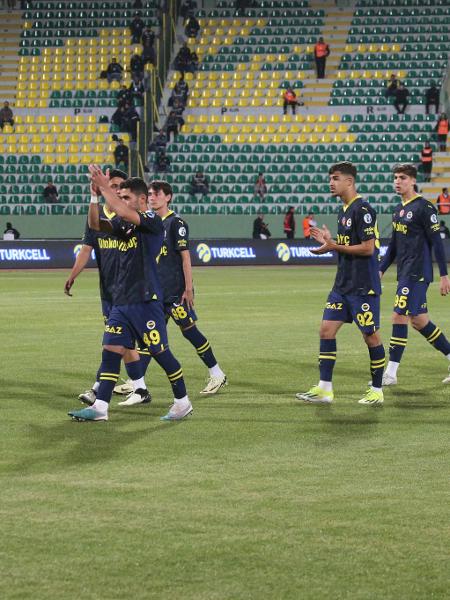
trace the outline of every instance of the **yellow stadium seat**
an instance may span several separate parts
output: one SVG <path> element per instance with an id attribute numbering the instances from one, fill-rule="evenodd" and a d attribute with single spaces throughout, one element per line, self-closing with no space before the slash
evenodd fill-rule
<path id="1" fill-rule="evenodd" d="M 41 145 L 39 144 L 33 144 L 30 149 L 31 153 L 34 154 L 40 154 L 41 152 Z"/>
<path id="2" fill-rule="evenodd" d="M 343 134 L 339 133 L 336 133 L 332 138 L 333 142 L 336 143 L 341 143 L 343 142 L 345 138 Z"/>
<path id="3" fill-rule="evenodd" d="M 332 124 L 328 124 L 326 127 L 325 131 L 328 133 L 335 133 L 337 129 L 336 125 Z"/>
<path id="4" fill-rule="evenodd" d="M 311 133 L 313 131 L 313 127 L 309 124 L 305 124 L 302 129 L 303 133 Z"/>

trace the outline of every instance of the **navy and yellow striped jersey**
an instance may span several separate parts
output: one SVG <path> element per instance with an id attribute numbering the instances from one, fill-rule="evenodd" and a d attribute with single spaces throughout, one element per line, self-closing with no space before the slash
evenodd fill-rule
<path id="1" fill-rule="evenodd" d="M 115 219 L 111 221 L 113 228 L 112 246 L 118 254 L 118 261 L 113 291 L 113 305 L 121 305 L 139 303 L 155 300 L 162 301 L 162 292 L 157 271 L 157 258 L 160 253 L 164 235 L 164 228 L 161 218 L 152 211 L 139 212 L 140 224 L 136 225 L 127 222 L 122 219 Z"/>
<path id="2" fill-rule="evenodd" d="M 187 223 L 177 214 L 171 211 L 163 218 L 164 231 L 164 239 L 158 264 L 158 273 L 163 290 L 164 298 L 164 303 L 178 303 L 185 290 L 185 282 L 181 254 L 184 250 L 189 252 L 189 231 Z"/>
<path id="3" fill-rule="evenodd" d="M 117 251 L 111 242 L 113 238 L 112 234 L 93 230 L 86 224 L 84 235 L 81 242 L 86 245 L 91 246 L 94 250 L 99 273 L 99 279 L 100 295 L 101 299 L 108 302 L 112 303 L 114 283 L 116 275 L 117 263 Z M 113 220 L 116 216 L 114 212 L 109 212 L 103 205 L 100 209 L 100 218 L 103 219 Z"/>
<path id="4" fill-rule="evenodd" d="M 419 194 L 408 201 L 397 206 L 393 214 L 392 225 L 392 236 L 385 256 L 379 269 L 384 272 L 395 259 L 397 260 L 397 280 L 402 281 L 406 280 L 415 281 L 424 281 L 430 283 L 433 279 L 432 248 L 434 248 L 441 275 L 447 275 L 447 270 L 445 260 L 445 255 L 439 231 L 439 224 L 437 212 L 435 206 Z"/>
<path id="5" fill-rule="evenodd" d="M 341 245 L 350 246 L 359 244 L 364 241 L 375 239 L 375 252 L 370 256 L 361 256 L 338 253 L 338 267 L 333 290 L 339 294 L 352 295 L 365 295 L 372 294 L 381 295 L 381 286 L 379 274 L 379 237 L 375 211 L 361 196 L 357 196 L 347 205 L 342 205 L 338 215 L 337 243 Z"/>

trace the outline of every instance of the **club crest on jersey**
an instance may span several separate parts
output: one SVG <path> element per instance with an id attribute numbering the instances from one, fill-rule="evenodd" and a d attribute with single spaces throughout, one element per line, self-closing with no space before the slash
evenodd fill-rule
<path id="1" fill-rule="evenodd" d="M 150 330 L 154 329 L 156 325 L 155 321 L 151 320 L 146 323 L 147 328 Z"/>
<path id="2" fill-rule="evenodd" d="M 399 214 L 400 217 L 403 217 L 405 211 L 402 209 Z"/>
<path id="3" fill-rule="evenodd" d="M 363 303 L 361 306 L 361 310 L 364 311 L 368 311 L 370 309 L 370 305 L 367 303 Z"/>
<path id="4" fill-rule="evenodd" d="M 406 214 L 406 219 L 410 220 L 411 218 L 412 220 L 413 214 L 413 213 L 414 212 L 410 211 Z"/>
<path id="5" fill-rule="evenodd" d="M 409 288 L 407 287 L 403 287 L 401 291 L 403 295 L 405 295 L 409 294 Z"/>
<path id="6" fill-rule="evenodd" d="M 348 218 L 346 222 L 346 226 L 349 227 L 351 226 L 352 222 L 351 218 Z"/>
<path id="7" fill-rule="evenodd" d="M 178 232 L 181 237 L 185 237 L 186 235 L 186 228 L 184 227 L 180 227 L 178 231 Z"/>
<path id="8" fill-rule="evenodd" d="M 367 212 L 364 216 L 364 221 L 366 224 L 370 224 L 372 222 L 372 218 L 370 214 L 368 213 Z"/>
<path id="9" fill-rule="evenodd" d="M 344 227 L 346 222 L 346 221 L 345 217 L 342 217 L 341 222 Z"/>
<path id="10" fill-rule="evenodd" d="M 430 219 L 432 223 L 437 223 L 438 219 L 437 220 L 437 216 L 436 214 L 432 214 L 430 218 Z"/>

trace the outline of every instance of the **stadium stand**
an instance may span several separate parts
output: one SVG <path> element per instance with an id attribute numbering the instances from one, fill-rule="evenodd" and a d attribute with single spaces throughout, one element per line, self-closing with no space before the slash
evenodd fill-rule
<path id="1" fill-rule="evenodd" d="M 93 161 L 106 165 L 111 163 L 114 147 L 111 135 L 118 132 L 118 127 L 106 122 L 117 107 L 117 94 L 120 84 L 116 80 L 110 84 L 99 76 L 114 56 L 126 68 L 136 48 L 132 43 L 128 26 L 134 13 L 133 2 L 62 2 L 49 0 L 42 2 L 32 2 L 24 12 L 2 13 L 8 33 L 2 44 L 2 56 L 8 67 L 7 79 L 2 77 L 1 88 L 3 99 L 9 99 L 14 110 L 15 127 L 5 126 L 0 139 L 0 214 L 86 214 L 89 191 L 86 176 L 86 165 Z M 43 185 L 51 175 L 60 192 L 58 204 L 46 205 L 42 197 Z M 157 25 L 157 4 L 153 1 L 146 1 L 141 14 L 149 26 Z M 125 72 L 122 83 L 129 85 L 131 80 L 130 72 Z M 129 144 L 129 132 L 120 132 L 120 137 Z"/>
<path id="2" fill-rule="evenodd" d="M 376 2 L 359 2 L 355 9 L 336 7 L 334 2 L 291 2 L 283 0 L 258 3 L 258 8 L 247 9 L 244 16 L 236 16 L 233 2 L 221 0 L 216 10 L 198 13 L 201 29 L 199 37 L 187 42 L 200 58 L 200 70 L 194 75 L 187 74 L 190 94 L 183 132 L 168 148 L 172 161 L 172 177 L 181 211 L 195 213 L 252 214 L 258 211 L 280 214 L 292 203 L 302 212 L 330 213 L 338 209 L 338 204 L 329 198 L 327 168 L 338 160 L 352 160 L 365 174 L 359 190 L 370 194 L 380 212 L 390 212 L 392 205 L 391 168 L 398 161 L 418 162 L 423 141 L 434 138 L 435 115 L 424 116 L 424 95 L 430 81 L 440 82 L 447 65 L 444 30 L 448 29 L 450 10 L 444 3 L 390 2 L 389 7 L 379 8 Z M 407 114 L 399 116 L 384 95 L 386 81 L 393 72 L 404 81 L 412 93 Z M 212 183 L 212 194 L 196 203 L 188 193 L 190 177 L 199 166 L 207 173 Z M 331 47 L 325 80 L 317 81 L 313 67 L 313 47 L 320 35 Z M 449 181 L 445 175 L 449 156 L 435 156 L 433 184 L 422 187 L 433 199 Z M 295 116 L 282 114 L 282 91 L 291 85 L 304 103 Z M 254 182 L 259 171 L 264 171 L 269 190 L 263 204 L 253 196 Z M 174 72 L 169 87 L 173 87 L 179 75 Z M 411 32 L 423 30 L 424 21 L 427 29 L 418 37 Z"/>
<path id="3" fill-rule="evenodd" d="M 177 193 L 176 209 L 187 214 L 225 214 L 284 213 L 287 205 L 297 205 L 299 212 L 334 213 L 339 205 L 328 194 L 328 165 L 339 160 L 352 160 L 364 174 L 359 189 L 369 195 L 382 214 L 392 210 L 391 168 L 395 162 L 419 162 L 421 146 L 428 139 L 434 142 L 436 115 L 424 115 L 424 94 L 431 81 L 441 85 L 448 58 L 446 40 L 450 18 L 450 8 L 445 0 L 393 0 L 380 6 L 375 0 L 359 0 L 353 7 L 329 0 L 263 0 L 251 8 L 236 12 L 234 0 L 218 0 L 216 9 L 196 11 L 200 24 L 200 35 L 187 41 L 199 58 L 199 71 L 185 74 L 190 90 L 183 130 L 168 147 L 172 171 L 166 175 Z M 2 13 L 2 59 L 5 67 L 0 86 L 3 100 L 9 100 L 14 111 L 15 127 L 5 126 L 0 136 L 0 214 L 86 214 L 88 191 L 85 175 L 87 162 L 111 163 L 114 144 L 110 136 L 118 130 L 105 121 L 116 108 L 119 83 L 99 78 L 113 56 L 125 67 L 135 50 L 128 27 L 134 13 L 132 0 L 121 2 L 45 0 L 31 3 L 24 12 Z M 434 152 L 432 181 L 420 187 L 433 201 L 444 186 L 449 187 L 450 153 Z M 387 80 L 393 73 L 408 86 L 411 102 L 405 115 L 398 115 L 384 93 Z M 313 53 L 319 35 L 331 46 L 324 79 L 316 80 Z M 212 191 L 202 199 L 189 196 L 189 181 L 199 167 L 207 173 Z M 282 113 L 282 93 L 291 85 L 303 103 L 295 115 Z M 43 203 L 42 188 L 50 175 L 59 188 L 60 202 L 51 206 Z M 158 0 L 145 0 L 141 14 L 152 27 L 159 26 Z M 263 201 L 254 197 L 254 183 L 259 172 L 263 170 L 269 190 Z M 165 84 L 164 102 L 180 75 L 172 69 Z M 178 23 L 177 30 L 181 37 L 185 24 Z M 120 136 L 129 144 L 129 135 L 124 132 Z M 152 89 L 152 103 L 158 97 Z M 131 81 L 126 72 L 124 82 Z"/>

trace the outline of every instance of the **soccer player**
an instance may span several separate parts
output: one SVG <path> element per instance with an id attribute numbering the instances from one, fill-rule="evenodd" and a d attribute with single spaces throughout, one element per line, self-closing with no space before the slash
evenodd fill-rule
<path id="1" fill-rule="evenodd" d="M 338 215 L 338 225 L 337 240 L 333 240 L 329 231 L 324 225 L 322 229 L 311 227 L 311 236 L 322 245 L 314 251 L 317 255 L 336 250 L 338 254 L 338 266 L 335 282 L 326 304 L 320 329 L 320 342 L 319 363 L 320 381 L 307 392 L 296 394 L 296 398 L 304 402 L 330 404 L 333 400 L 332 376 L 337 354 L 336 335 L 343 324 L 354 321 L 360 330 L 368 347 L 372 380 L 372 384 L 359 401 L 360 404 L 375 406 L 383 404 L 382 377 L 385 360 L 385 353 L 379 334 L 381 285 L 379 276 L 378 255 L 379 242 L 375 210 L 356 192 L 355 181 L 357 173 L 355 166 L 347 161 L 333 165 L 329 170 L 331 195 L 340 197 L 343 203 Z"/>
<path id="2" fill-rule="evenodd" d="M 447 274 L 447 267 L 437 214 L 435 206 L 415 191 L 417 171 L 415 166 L 408 164 L 400 164 L 393 169 L 395 192 L 401 196 L 401 202 L 394 211 L 392 222 L 392 236 L 385 256 L 380 267 L 380 275 L 384 273 L 396 258 L 397 262 L 397 278 L 398 282 L 392 317 L 393 326 L 389 349 L 389 361 L 383 377 L 383 385 L 395 385 L 397 381 L 397 372 L 402 356 L 407 344 L 408 332 L 408 321 L 436 349 L 444 354 L 450 362 L 450 343 L 439 328 L 429 319 L 426 293 L 429 285 L 433 280 L 432 248 L 434 251 L 440 274 L 440 294 L 446 296 L 450 291 L 450 281 Z M 450 383 L 450 375 L 444 379 L 442 383 Z"/>
<path id="3" fill-rule="evenodd" d="M 200 358 L 209 370 L 209 376 L 206 386 L 200 393 L 204 395 L 213 395 L 228 383 L 226 376 L 218 364 L 209 342 L 196 326 L 197 317 L 194 311 L 194 295 L 192 269 L 189 248 L 189 236 L 187 223 L 169 207 L 173 194 L 170 184 L 161 180 L 153 180 L 149 186 L 149 200 L 150 208 L 162 219 L 165 232 L 164 239 L 158 263 L 158 274 L 163 290 L 166 321 L 171 317 L 178 326 L 182 334 L 195 348 Z M 147 349 L 143 348 L 139 350 L 144 368 L 144 374 L 151 359 L 151 352 Z M 139 398 L 131 396 L 120 405 L 131 405 L 139 403 Z"/>
<path id="4" fill-rule="evenodd" d="M 69 277 L 64 286 L 64 292 L 71 297 L 71 289 L 77 276 L 82 272 L 89 260 L 92 250 L 94 250 L 98 268 L 100 293 L 103 317 L 106 323 L 112 306 L 112 295 L 118 251 L 110 234 L 94 231 L 87 223 L 80 251 L 77 256 Z M 141 359 L 135 349 L 124 352 L 124 363 L 130 378 L 130 385 L 125 384 L 121 386 L 119 391 L 126 389 L 130 398 L 139 399 L 139 403 L 149 403 L 151 398 L 143 378 L 142 367 L 136 363 Z M 99 379 L 99 371 L 93 387 L 78 395 L 79 400 L 85 404 L 92 405 L 95 401 L 98 388 L 100 384 Z M 126 173 L 117 169 L 109 171 L 109 187 L 115 191 L 119 190 L 121 183 L 127 179 Z M 114 219 L 115 213 L 108 211 L 107 207 L 103 205 L 101 216 L 105 219 Z M 97 197 L 97 191 L 91 187 L 91 196 Z"/>
<path id="5" fill-rule="evenodd" d="M 165 371 L 172 386 L 174 397 L 174 403 L 162 420 L 181 420 L 192 412 L 192 406 L 187 395 L 181 366 L 169 349 L 156 261 L 160 253 L 164 234 L 162 219 L 153 212 L 147 210 L 148 187 L 142 179 L 131 178 L 121 184 L 122 199 L 108 186 L 108 179 L 97 165 L 89 165 L 93 185 L 99 188 L 109 207 L 120 219 L 100 220 L 98 204 L 92 197 L 88 217 L 90 227 L 97 231 L 108 231 L 114 235 L 114 241 L 119 253 L 113 289 L 113 304 L 105 327 L 99 386 L 96 399 L 92 407 L 68 413 L 76 420 L 89 421 L 107 420 L 109 404 L 115 384 L 119 376 L 121 359 L 127 349 L 133 349 L 137 343 L 147 346 L 154 359 Z"/>

